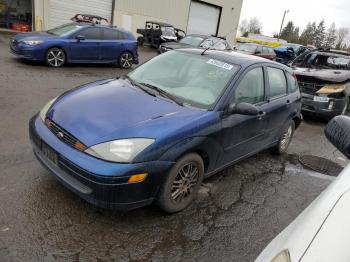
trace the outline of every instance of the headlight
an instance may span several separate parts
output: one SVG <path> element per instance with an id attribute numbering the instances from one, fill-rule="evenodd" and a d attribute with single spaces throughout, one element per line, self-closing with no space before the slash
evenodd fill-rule
<path id="1" fill-rule="evenodd" d="M 28 41 L 23 41 L 23 43 L 27 45 L 34 46 L 39 45 L 43 43 L 43 41 L 37 40 L 26 40 Z"/>
<path id="2" fill-rule="evenodd" d="M 290 257 L 289 251 L 287 250 L 285 250 L 283 251 L 276 256 L 271 262 L 291 262 Z"/>
<path id="3" fill-rule="evenodd" d="M 316 92 L 318 95 L 323 96 L 321 95 L 326 96 L 331 94 L 340 93 L 341 93 L 345 91 L 346 87 L 345 85 L 326 85 Z"/>
<path id="4" fill-rule="evenodd" d="M 55 97 L 55 98 L 48 102 L 41 110 L 39 114 L 39 115 L 43 122 L 45 122 L 46 115 L 49 109 L 52 105 L 57 99 L 59 97 Z"/>
<path id="5" fill-rule="evenodd" d="M 109 161 L 113 162 L 124 163 L 128 163 L 132 161 L 136 156 L 149 146 L 154 143 L 155 139 L 139 138 L 133 138 L 129 139 L 117 140 L 99 144 L 89 148 L 84 152 L 86 153 L 100 159 Z"/>

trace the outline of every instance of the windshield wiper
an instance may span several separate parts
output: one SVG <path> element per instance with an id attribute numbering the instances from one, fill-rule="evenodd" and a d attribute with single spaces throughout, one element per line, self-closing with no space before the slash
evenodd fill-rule
<path id="1" fill-rule="evenodd" d="M 156 86 L 146 83 L 140 83 L 140 85 L 142 85 L 152 89 L 158 92 L 158 94 L 171 100 L 177 104 L 181 106 L 184 106 L 183 102 L 179 101 L 177 98 L 163 90 L 164 89 L 161 89 Z"/>
<path id="2" fill-rule="evenodd" d="M 137 87 L 148 94 L 152 96 L 156 97 L 156 93 L 152 92 L 150 92 L 150 90 L 145 88 L 140 84 L 131 78 L 127 75 L 126 76 L 125 74 L 124 79 L 127 79 L 133 86 Z"/>

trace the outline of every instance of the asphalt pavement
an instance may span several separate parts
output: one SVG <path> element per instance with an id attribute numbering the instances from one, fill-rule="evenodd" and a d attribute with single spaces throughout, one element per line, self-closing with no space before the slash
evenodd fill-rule
<path id="1" fill-rule="evenodd" d="M 173 215 L 166 215 L 157 208 L 152 206 L 125 213 L 96 208 L 82 200 L 57 182 L 37 161 L 33 156 L 28 136 L 28 121 L 47 101 L 61 93 L 79 85 L 99 79 L 115 77 L 128 72 L 115 66 L 69 65 L 63 68 L 53 69 L 39 63 L 29 63 L 16 59 L 8 52 L 7 37 L 0 36 L 0 252 L 0 261 L 253 261 L 263 248 L 328 186 L 334 178 L 306 170 L 298 163 L 298 157 L 305 154 L 325 157 L 344 166 L 348 163 L 345 159 L 326 139 L 323 134 L 325 123 L 316 119 L 307 119 L 295 133 L 295 137 L 287 154 L 283 156 L 272 155 L 268 152 L 263 152 L 229 168 L 204 182 L 197 201 L 183 212 Z M 141 63 L 156 55 L 155 51 L 149 48 L 141 48 L 140 53 Z"/>

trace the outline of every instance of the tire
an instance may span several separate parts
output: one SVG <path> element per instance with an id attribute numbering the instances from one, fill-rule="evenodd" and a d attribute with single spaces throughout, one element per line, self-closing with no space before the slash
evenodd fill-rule
<path id="1" fill-rule="evenodd" d="M 59 67 L 63 66 L 66 62 L 66 55 L 63 49 L 57 47 L 53 47 L 48 50 L 46 54 L 46 62 L 49 66 L 58 68 Z"/>
<path id="2" fill-rule="evenodd" d="M 137 41 L 139 46 L 143 46 L 144 42 L 144 37 L 140 36 L 137 38 Z"/>
<path id="3" fill-rule="evenodd" d="M 132 66 L 133 65 L 133 61 L 134 59 L 132 54 L 128 52 L 124 52 L 120 55 L 119 60 L 119 66 L 124 69 L 130 69 Z"/>
<path id="4" fill-rule="evenodd" d="M 292 140 L 294 133 L 295 129 L 295 125 L 294 121 L 291 121 L 285 128 L 282 133 L 278 141 L 278 144 L 272 148 L 271 149 L 272 152 L 276 154 L 284 154 L 287 150 Z"/>
<path id="5" fill-rule="evenodd" d="M 160 189 L 155 202 L 160 208 L 166 212 L 171 213 L 175 213 L 180 211 L 188 207 L 196 196 L 201 185 L 203 179 L 204 173 L 204 166 L 202 158 L 198 155 L 192 153 L 185 156 L 178 160 L 174 167 L 170 171 L 166 179 Z"/>

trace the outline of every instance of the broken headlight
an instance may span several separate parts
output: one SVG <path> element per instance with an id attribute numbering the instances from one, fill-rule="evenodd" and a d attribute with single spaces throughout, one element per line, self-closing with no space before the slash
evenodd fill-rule
<path id="1" fill-rule="evenodd" d="M 325 98 L 334 98 L 338 99 L 346 97 L 345 96 L 346 85 L 326 85 L 316 92 L 317 96 L 320 97 Z M 328 99 L 327 103 L 330 100 Z"/>

